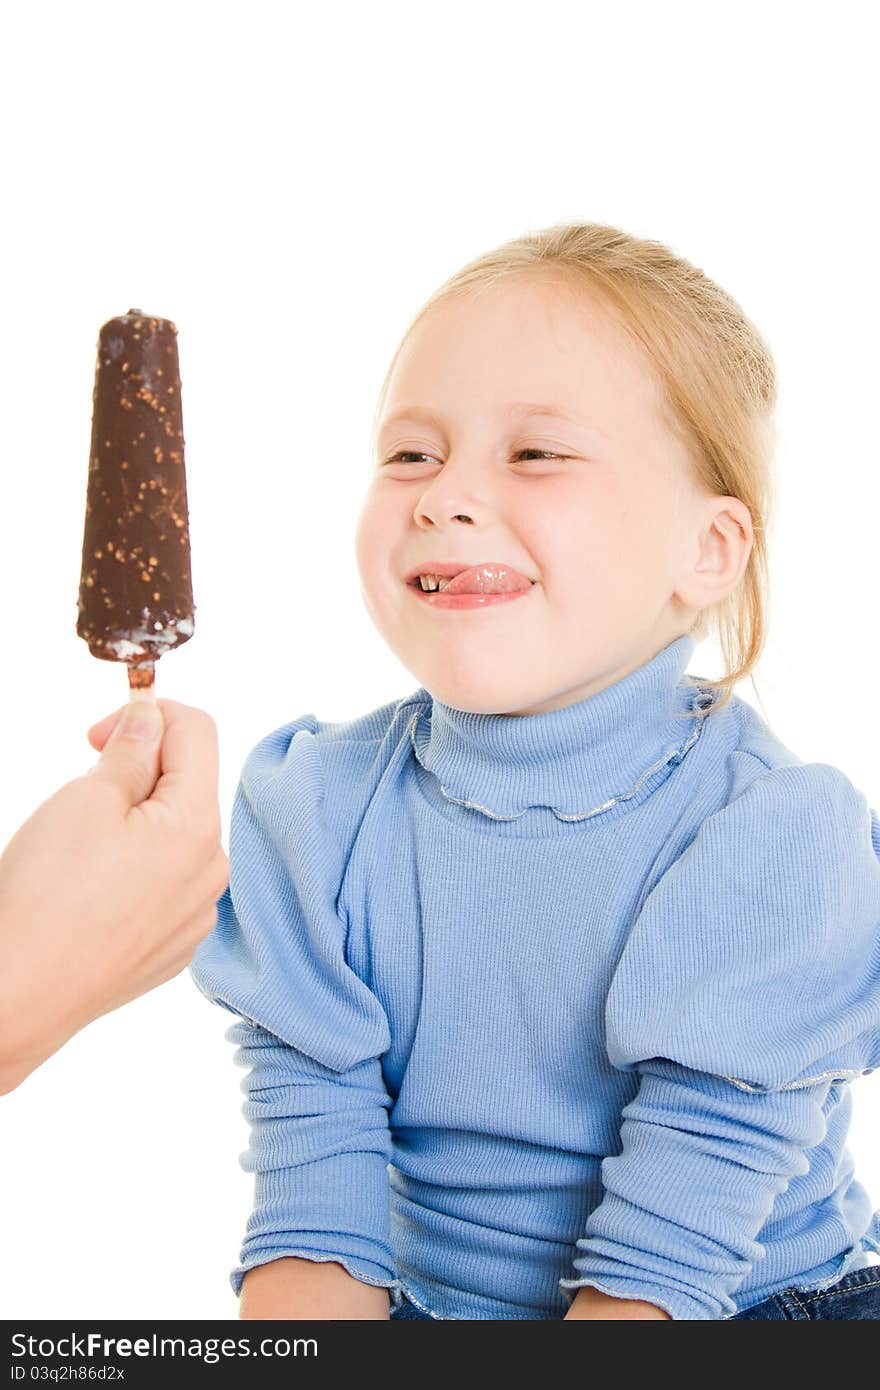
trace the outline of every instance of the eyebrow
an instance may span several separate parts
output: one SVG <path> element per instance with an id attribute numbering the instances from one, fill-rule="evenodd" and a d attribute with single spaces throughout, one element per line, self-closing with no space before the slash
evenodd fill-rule
<path id="1" fill-rule="evenodd" d="M 517 416 L 521 419 L 527 419 L 537 416 L 545 416 L 560 419 L 579 427 L 585 427 L 592 430 L 607 440 L 608 436 L 598 425 L 574 415 L 558 404 L 546 403 L 517 402 L 510 405 L 505 412 L 509 417 Z M 377 433 L 392 425 L 404 420 L 422 420 L 442 429 L 443 421 L 439 415 L 427 408 L 416 405 L 402 408 L 381 422 L 378 427 Z"/>

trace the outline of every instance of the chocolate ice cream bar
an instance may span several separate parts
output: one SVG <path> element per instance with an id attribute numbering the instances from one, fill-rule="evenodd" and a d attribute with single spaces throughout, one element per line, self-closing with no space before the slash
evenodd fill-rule
<path id="1" fill-rule="evenodd" d="M 168 650 L 188 640 L 195 629 L 176 324 L 131 309 L 128 314 L 108 321 L 100 329 L 93 401 L 92 433 L 78 609 L 77 634 L 87 641 L 92 656 L 127 663 L 131 690 L 152 688 L 155 661 Z"/>

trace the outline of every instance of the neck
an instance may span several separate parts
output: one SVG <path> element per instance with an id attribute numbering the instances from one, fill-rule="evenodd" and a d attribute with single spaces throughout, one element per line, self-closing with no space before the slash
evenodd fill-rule
<path id="1" fill-rule="evenodd" d="M 707 697 L 697 678 L 682 675 L 695 644 L 690 634 L 683 634 L 643 664 L 587 696 L 561 706 L 511 715 L 465 711 L 435 699 L 423 688 L 417 692 L 418 707 L 411 724 L 412 748 L 421 767 L 436 779 L 445 798 L 498 820 L 518 818 L 531 808 L 544 807 L 565 820 L 587 819 L 634 795 L 686 753 L 698 736 L 702 721 L 696 702 Z"/>

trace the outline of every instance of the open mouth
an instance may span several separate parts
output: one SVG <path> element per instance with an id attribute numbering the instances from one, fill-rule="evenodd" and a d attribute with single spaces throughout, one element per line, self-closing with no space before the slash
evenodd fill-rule
<path id="1" fill-rule="evenodd" d="M 527 592 L 535 582 L 503 561 L 488 561 L 469 566 L 447 562 L 436 561 L 421 568 L 406 579 L 407 584 L 418 592 L 426 594 L 472 595 L 493 596 Z"/>
<path id="2" fill-rule="evenodd" d="M 406 582 L 417 600 L 425 607 L 447 610 L 469 610 L 480 608 L 496 607 L 525 597 L 537 587 L 535 581 L 529 581 L 526 587 L 518 586 L 505 591 L 450 590 L 449 586 L 432 590 L 423 589 L 418 579 Z"/>

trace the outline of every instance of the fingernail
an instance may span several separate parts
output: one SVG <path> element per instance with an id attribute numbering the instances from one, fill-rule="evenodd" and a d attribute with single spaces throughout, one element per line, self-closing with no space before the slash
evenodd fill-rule
<path id="1" fill-rule="evenodd" d="M 163 723 L 161 711 L 155 701 L 137 700 L 130 703 L 125 709 L 113 732 L 109 741 L 124 737 L 142 741 L 154 741 L 160 737 L 163 729 Z"/>

